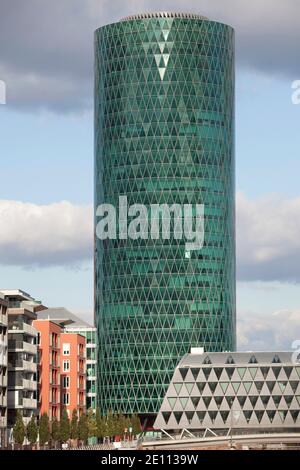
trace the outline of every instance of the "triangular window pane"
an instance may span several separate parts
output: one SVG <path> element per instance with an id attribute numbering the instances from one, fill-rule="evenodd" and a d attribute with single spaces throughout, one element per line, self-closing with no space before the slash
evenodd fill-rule
<path id="1" fill-rule="evenodd" d="M 229 382 L 220 382 L 220 385 L 224 394 L 225 394 L 228 388 L 229 384 Z"/>
<path id="2" fill-rule="evenodd" d="M 211 372 L 211 368 L 203 368 L 203 372 L 205 376 L 205 377 L 207 381 Z"/>
<path id="3" fill-rule="evenodd" d="M 162 412 L 162 415 L 164 419 L 166 424 L 168 424 L 169 419 L 171 415 L 171 412 Z"/>
<path id="4" fill-rule="evenodd" d="M 191 400 L 195 408 L 195 410 L 198 405 L 200 398 L 201 397 L 191 397 Z"/>
<path id="5" fill-rule="evenodd" d="M 172 410 L 173 409 L 174 409 L 175 404 L 177 399 L 175 396 L 175 398 L 173 397 L 169 397 L 168 400 L 169 404 Z"/>
<path id="6" fill-rule="evenodd" d="M 183 384 L 184 383 L 174 383 L 174 387 L 176 391 L 177 395 L 179 394 L 182 388 Z"/>
<path id="7" fill-rule="evenodd" d="M 241 406 L 242 407 L 245 403 L 247 397 L 245 396 L 238 396 L 237 398 L 239 403 Z"/>
<path id="8" fill-rule="evenodd" d="M 176 421 L 178 425 L 182 416 L 183 412 L 174 412 L 174 416 L 176 420 Z"/>
<path id="9" fill-rule="evenodd" d="M 193 418 L 195 412 L 191 411 L 186 411 L 185 413 L 189 423 L 190 425 Z"/>
<path id="10" fill-rule="evenodd" d="M 212 393 L 214 392 L 217 386 L 217 382 L 208 382 L 209 387 Z"/>
<path id="11" fill-rule="evenodd" d="M 199 391 L 201 395 L 205 387 L 206 383 L 204 382 L 197 382 L 197 386 L 199 390 Z"/>
<path id="12" fill-rule="evenodd" d="M 188 401 L 188 397 L 180 397 L 179 400 L 181 405 L 184 410 L 186 406 Z"/>
<path id="13" fill-rule="evenodd" d="M 269 419 L 272 424 L 276 411 L 275 410 L 267 410 L 266 412 Z"/>
<path id="14" fill-rule="evenodd" d="M 185 380 L 185 378 L 187 374 L 189 369 L 187 368 L 179 368 L 179 370 L 183 380 Z"/>
<path id="15" fill-rule="evenodd" d="M 253 367 L 249 368 L 249 371 L 252 378 L 254 380 L 256 376 L 258 369 L 257 367 Z"/>
<path id="16" fill-rule="evenodd" d="M 196 380 L 198 376 L 200 369 L 201 368 L 191 368 L 191 371 L 194 378 Z"/>
<path id="17" fill-rule="evenodd" d="M 237 368 L 238 373 L 241 379 L 243 379 L 244 376 L 246 371 L 246 368 Z"/>
<path id="18" fill-rule="evenodd" d="M 261 422 L 264 412 L 264 411 L 259 410 L 255 410 L 255 413 L 259 423 Z"/>
<path id="19" fill-rule="evenodd" d="M 235 393 L 237 393 L 240 387 L 241 383 L 242 382 L 232 382 L 233 390 L 234 388 Z"/>
<path id="20" fill-rule="evenodd" d="M 188 392 L 190 394 L 194 386 L 194 383 L 186 383 L 185 385 Z"/>
<path id="21" fill-rule="evenodd" d="M 203 397 L 204 405 L 205 403 L 206 408 L 208 408 L 210 403 L 212 399 L 212 397 Z"/>

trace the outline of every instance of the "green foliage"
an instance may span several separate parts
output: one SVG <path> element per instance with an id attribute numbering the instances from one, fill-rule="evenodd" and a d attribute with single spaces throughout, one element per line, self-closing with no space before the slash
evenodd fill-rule
<path id="1" fill-rule="evenodd" d="M 87 415 L 88 431 L 88 437 L 96 437 L 97 435 L 97 426 L 95 414 L 92 408 L 91 407 L 88 411 Z"/>
<path id="2" fill-rule="evenodd" d="M 133 435 L 137 435 L 141 433 L 141 425 L 140 420 L 138 416 L 139 415 L 133 414 L 130 419 L 130 425 L 132 428 L 132 433 Z"/>
<path id="3" fill-rule="evenodd" d="M 50 434 L 49 419 L 47 414 L 45 411 L 41 417 L 40 421 L 39 430 L 39 441 L 41 446 L 43 446 L 48 442 L 50 438 Z"/>
<path id="4" fill-rule="evenodd" d="M 56 442 L 60 440 L 60 425 L 57 419 L 58 418 L 54 418 L 52 422 L 51 429 L 51 437 L 54 442 Z"/>
<path id="5" fill-rule="evenodd" d="M 16 422 L 13 428 L 13 435 L 14 439 L 17 444 L 22 445 L 25 437 L 25 426 L 24 424 L 22 415 L 20 411 L 17 412 Z"/>
<path id="6" fill-rule="evenodd" d="M 87 440 L 89 435 L 88 420 L 86 414 L 81 414 L 78 424 L 78 435 L 79 439 L 86 443 Z"/>
<path id="7" fill-rule="evenodd" d="M 71 423 L 70 431 L 70 435 L 71 439 L 77 439 L 78 437 L 78 419 L 77 410 L 75 409 L 73 409 Z"/>
<path id="8" fill-rule="evenodd" d="M 128 429 L 129 425 L 127 418 L 122 414 L 120 413 L 117 415 L 115 415 L 115 435 L 123 436 L 126 428 Z"/>
<path id="9" fill-rule="evenodd" d="M 106 436 L 107 435 L 106 430 L 106 421 L 105 417 L 102 417 L 99 409 L 97 409 L 96 412 L 96 418 L 95 416 L 96 421 L 97 433 L 97 438 L 102 438 Z"/>
<path id="10" fill-rule="evenodd" d="M 70 437 L 70 422 L 66 409 L 63 409 L 61 417 L 60 426 L 60 439 L 63 443 L 67 442 Z"/>
<path id="11" fill-rule="evenodd" d="M 34 416 L 32 416 L 27 426 L 26 431 L 26 436 L 30 444 L 30 445 L 34 445 L 36 443 L 38 434 L 38 428 L 36 422 L 36 420 Z"/>
<path id="12" fill-rule="evenodd" d="M 106 435 L 110 437 L 114 437 L 116 433 L 115 434 L 116 423 L 114 415 L 110 410 L 108 414 L 106 417 Z"/>

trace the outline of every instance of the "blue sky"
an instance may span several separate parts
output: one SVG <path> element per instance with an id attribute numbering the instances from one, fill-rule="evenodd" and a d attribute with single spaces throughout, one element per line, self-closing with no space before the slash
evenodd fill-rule
<path id="1" fill-rule="evenodd" d="M 252 40 L 245 23 L 239 23 L 238 12 L 232 18 L 220 1 L 199 1 L 199 10 L 203 6 L 205 14 L 211 13 L 237 27 L 236 140 L 236 189 L 242 196 L 238 203 L 237 217 L 238 235 L 243 243 L 238 246 L 238 266 L 242 266 L 237 285 L 237 312 L 240 328 L 240 348 L 255 349 L 267 344 L 267 348 L 276 347 L 288 348 L 293 340 L 300 336 L 300 267 L 298 272 L 296 262 L 300 255 L 297 236 L 300 217 L 299 186 L 300 162 L 300 106 L 292 105 L 292 81 L 300 78 L 300 67 L 294 65 L 292 52 L 290 58 L 273 55 L 273 49 L 251 50 Z M 28 64 L 23 63 L 17 52 L 17 46 L 11 45 L 11 55 L 6 54 L 5 46 L 0 40 L 0 78 L 5 79 L 7 86 L 7 105 L 0 105 L 0 149 L 1 173 L 0 200 L 32 204 L 23 208 L 30 211 L 65 201 L 83 209 L 93 203 L 93 117 L 91 103 L 92 70 L 88 61 L 71 70 L 62 62 L 55 65 L 55 57 L 49 41 L 44 46 L 44 61 L 29 57 Z M 24 238 L 22 242 L 29 254 L 25 260 L 8 255 L 7 240 L 0 225 L 0 288 L 22 288 L 51 306 L 63 306 L 92 319 L 93 301 L 93 268 L 88 247 L 81 256 L 63 257 L 61 263 L 51 262 L 52 245 L 49 249 L 49 259 L 43 255 L 43 263 L 36 260 L 44 248 L 36 246 L 37 256 L 33 256 L 34 244 L 31 240 L 30 227 L 37 235 L 40 226 L 27 224 L 24 215 L 24 223 L 30 233 L 16 235 L 17 228 L 11 229 L 17 238 L 16 245 L 9 244 L 9 250 L 19 252 L 19 238 Z M 86 3 L 91 10 L 80 13 L 84 19 L 93 17 L 85 36 L 80 32 L 89 54 L 92 55 L 92 28 L 116 19 L 120 2 L 113 0 L 110 4 L 104 0 L 99 3 L 90 0 Z M 287 0 L 284 13 L 291 23 L 284 32 L 287 50 L 294 48 L 295 38 L 289 30 L 293 30 L 296 1 Z M 121 17 L 132 12 L 152 9 L 149 2 L 130 2 L 126 8 L 123 3 Z M 278 318 L 290 316 L 290 331 L 282 338 L 278 333 Z M 277 228 L 271 254 L 267 252 L 268 244 L 268 220 Z M 61 9 L 70 13 L 70 23 L 74 12 L 74 29 L 81 16 L 76 16 L 69 1 L 61 2 Z M 51 224 L 52 241 L 55 245 L 56 224 L 54 208 L 46 218 Z M 32 50 L 38 31 L 32 30 L 32 41 L 26 36 L 28 51 Z M 254 219 L 256 226 L 253 237 L 261 236 L 261 240 L 248 239 L 253 232 L 247 228 Z M 176 1 L 176 5 L 187 11 L 192 3 Z M 252 14 L 259 15 L 260 2 L 254 1 Z M 260 36 L 260 27 L 256 25 L 254 49 Z M 48 6 L 42 16 L 52 11 L 51 2 L 44 2 Z M 30 0 L 27 7 L 38 8 L 35 0 Z M 265 32 L 266 36 L 275 34 L 270 25 Z M 13 0 L 6 5 L 9 13 L 11 4 L 17 5 L 18 0 Z M 274 31 L 278 25 L 278 18 L 274 12 Z M 73 83 L 74 73 L 83 79 Z M 28 96 L 23 96 L 25 90 L 28 83 Z M 253 332 L 257 332 L 257 342 L 253 336 Z M 290 272 L 291 259 L 295 261 Z M 74 253 L 78 245 L 74 240 Z M 19 34 L 26 34 L 26 27 Z M 77 48 L 81 46 L 77 37 Z M 269 10 L 271 22 L 273 13 Z M 76 37 L 71 30 L 70 37 Z M 14 19 L 13 13 L 7 18 Z M 1 63 L 1 51 L 4 58 Z"/>

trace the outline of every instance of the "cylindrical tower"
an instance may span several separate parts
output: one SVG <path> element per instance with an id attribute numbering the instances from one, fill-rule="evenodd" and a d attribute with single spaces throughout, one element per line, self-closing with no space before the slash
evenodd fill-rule
<path id="1" fill-rule="evenodd" d="M 126 196 L 128 205 L 142 204 L 148 207 L 152 204 L 204 204 L 204 245 L 202 249 L 187 251 L 185 238 L 133 239 L 121 237 L 118 217 L 115 239 L 101 240 L 95 236 L 95 318 L 99 338 L 98 389 L 99 403 L 103 414 L 109 410 L 145 414 L 157 413 L 178 360 L 193 347 L 202 346 L 208 351 L 235 350 L 235 248 L 234 155 L 234 30 L 230 27 L 195 14 L 165 13 L 136 15 L 97 29 L 95 33 L 95 208 L 106 202 L 118 208 L 120 196 Z"/>

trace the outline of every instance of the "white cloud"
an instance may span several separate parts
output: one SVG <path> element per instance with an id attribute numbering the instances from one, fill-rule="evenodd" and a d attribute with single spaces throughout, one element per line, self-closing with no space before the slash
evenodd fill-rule
<path id="1" fill-rule="evenodd" d="M 292 351 L 294 341 L 300 340 L 300 310 L 280 310 L 269 314 L 259 315 L 249 311 L 239 312 L 237 324 L 238 350 L 243 350 L 264 351 L 268 350 L 279 351 L 283 350 Z"/>
<path id="2" fill-rule="evenodd" d="M 66 201 L 46 205 L 42 205 L 13 201 L 0 200 L 0 264 L 6 264 L 24 266 L 45 265 L 73 265 L 87 259 L 92 259 L 93 219 L 93 209 L 91 205 L 76 205 Z M 269 281 L 300 282 L 300 198 L 290 199 L 281 199 L 275 195 L 253 200 L 248 199 L 244 194 L 238 192 L 237 199 L 237 268 L 238 279 L 248 281 L 256 280 Z"/>
<path id="3" fill-rule="evenodd" d="M 237 256 L 238 278 L 244 280 L 281 280 L 295 282 L 300 282 L 300 266 L 299 262 L 300 256 L 300 197 L 292 199 L 283 199 L 276 195 L 271 195 L 255 200 L 249 200 L 241 193 L 237 193 Z"/>
<path id="4" fill-rule="evenodd" d="M 298 47 L 300 40 L 299 15 L 300 8 L 299 0 L 205 0 L 129 0 L 61 0 L 57 2 L 33 0 L 1 0 L 0 33 L 0 77 L 7 82 L 9 104 L 22 109 L 48 108 L 58 112 L 74 110 L 90 109 L 92 101 L 93 49 L 93 31 L 100 26 L 116 21 L 125 16 L 146 11 L 188 11 L 197 12 L 215 20 L 230 24 L 236 29 L 237 63 L 241 66 L 264 73 L 270 76 L 283 76 L 292 81 L 298 79 L 299 68 L 297 59 L 299 54 Z"/>
<path id="5" fill-rule="evenodd" d="M 66 201 L 45 205 L 40 205 L 15 201 L 0 200 L 0 260 L 2 264 L 26 266 L 74 265 L 92 257 L 92 232 L 93 217 L 92 206 L 78 206 Z"/>

